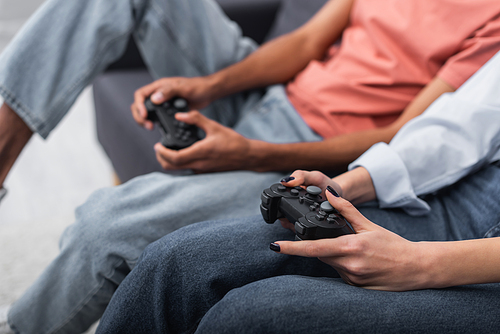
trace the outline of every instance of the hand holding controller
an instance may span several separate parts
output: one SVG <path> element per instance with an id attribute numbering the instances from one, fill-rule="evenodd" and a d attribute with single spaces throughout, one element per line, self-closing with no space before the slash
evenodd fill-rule
<path id="1" fill-rule="evenodd" d="M 154 122 L 158 123 L 162 137 L 161 143 L 167 148 L 175 150 L 179 150 L 190 146 L 200 139 L 198 135 L 198 129 L 196 126 L 181 122 L 175 119 L 175 114 L 178 112 L 186 112 L 189 110 L 187 100 L 180 98 L 174 98 L 159 105 L 155 104 L 148 98 L 145 102 L 145 106 L 148 112 L 148 119 Z"/>
<path id="2" fill-rule="evenodd" d="M 355 233 L 352 227 L 342 215 L 326 201 L 320 195 L 322 191 L 319 187 L 310 186 L 305 189 L 298 187 L 287 187 L 278 183 L 264 190 L 261 196 L 261 201 L 260 210 L 265 221 L 270 224 L 274 223 L 278 218 L 286 218 L 295 225 L 296 238 L 299 240 L 311 240 L 337 237 L 342 235 Z"/>

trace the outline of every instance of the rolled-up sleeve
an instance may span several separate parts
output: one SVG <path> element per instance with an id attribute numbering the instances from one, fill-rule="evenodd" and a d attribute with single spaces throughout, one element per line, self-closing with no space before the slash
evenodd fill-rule
<path id="1" fill-rule="evenodd" d="M 414 215 L 420 215 L 429 212 L 430 208 L 419 196 L 431 193 L 456 182 L 465 176 L 493 162 L 500 160 L 500 53 L 498 53 L 456 92 L 445 94 L 438 99 L 420 116 L 407 123 L 398 133 L 389 144 L 381 143 L 375 145 L 350 165 L 349 170 L 361 166 L 367 169 L 373 181 L 380 207 L 385 208 L 399 207 Z"/>

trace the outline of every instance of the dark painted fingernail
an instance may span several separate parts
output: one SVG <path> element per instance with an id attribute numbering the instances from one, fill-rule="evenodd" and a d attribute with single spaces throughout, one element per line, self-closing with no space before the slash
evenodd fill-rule
<path id="1" fill-rule="evenodd" d="M 270 245 L 270 249 L 273 251 L 278 252 L 280 252 L 281 249 L 279 244 L 275 243 L 271 243 Z"/>
<path id="2" fill-rule="evenodd" d="M 336 197 L 340 197 L 339 195 L 332 187 L 328 185 L 327 188 L 328 191 Z"/>
<path id="3" fill-rule="evenodd" d="M 289 176 L 290 177 L 286 177 L 282 179 L 281 180 L 282 183 L 287 183 L 293 180 L 295 180 L 295 177 Z"/>

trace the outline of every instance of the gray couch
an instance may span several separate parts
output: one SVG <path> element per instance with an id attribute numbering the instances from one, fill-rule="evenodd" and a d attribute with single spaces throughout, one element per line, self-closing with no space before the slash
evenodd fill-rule
<path id="1" fill-rule="evenodd" d="M 127 50 L 122 58 L 110 66 L 106 72 L 98 77 L 93 84 L 98 139 L 111 161 L 117 175 L 121 182 L 125 182 L 134 177 L 155 171 L 164 172 L 154 156 L 153 145 L 161 139 L 158 130 L 148 131 L 138 126 L 131 116 L 130 105 L 133 101 L 133 94 L 136 89 L 149 83 L 153 80 L 147 71 L 135 44 L 130 40 Z M 244 35 L 252 38 L 259 43 L 293 30 L 305 22 L 324 4 L 327 0 L 217 0 L 228 16 L 240 25 Z"/>

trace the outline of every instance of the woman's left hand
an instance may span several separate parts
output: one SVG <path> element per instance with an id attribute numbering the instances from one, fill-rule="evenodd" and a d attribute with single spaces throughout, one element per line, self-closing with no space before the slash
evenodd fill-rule
<path id="1" fill-rule="evenodd" d="M 280 253 L 308 257 L 316 257 L 336 269 L 343 279 L 349 284 L 364 287 L 369 289 L 398 291 L 411 290 L 423 288 L 428 280 L 428 273 L 424 270 L 425 264 L 425 258 L 422 253 L 426 243 L 413 243 L 373 223 L 366 218 L 349 202 L 341 198 L 336 197 L 327 192 L 327 200 L 350 222 L 356 233 L 335 238 L 305 241 L 279 241 L 275 243 L 280 245 Z"/>

